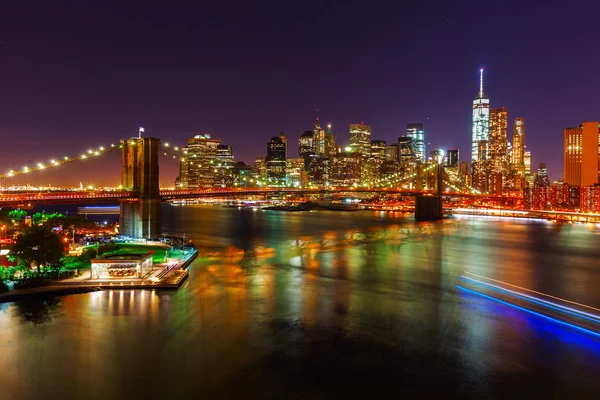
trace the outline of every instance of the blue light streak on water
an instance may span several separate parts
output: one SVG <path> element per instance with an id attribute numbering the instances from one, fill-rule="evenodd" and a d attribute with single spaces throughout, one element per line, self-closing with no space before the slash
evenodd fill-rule
<path id="1" fill-rule="evenodd" d="M 458 285 L 457 284 L 456 288 L 462 291 L 477 295 L 500 303 L 505 305 L 525 312 L 553 322 L 591 335 L 600 338 L 600 333 L 554 318 L 525 308 L 496 298 Z"/>
<path id="2" fill-rule="evenodd" d="M 520 294 L 514 291 L 500 288 L 495 285 L 489 284 L 466 277 L 462 277 L 463 280 L 468 281 L 476 286 L 480 286 L 518 298 L 533 303 L 567 314 L 575 316 L 579 318 L 585 319 L 595 323 L 600 323 L 600 317 L 595 315 L 583 312 L 578 310 L 545 300 L 537 298 L 533 296 Z"/>

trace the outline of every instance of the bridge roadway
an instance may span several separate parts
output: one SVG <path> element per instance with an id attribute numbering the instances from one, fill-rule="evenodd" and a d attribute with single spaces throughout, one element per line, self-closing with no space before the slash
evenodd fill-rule
<path id="1" fill-rule="evenodd" d="M 432 190 L 416 190 L 385 188 L 349 188 L 339 187 L 326 189 L 296 188 L 251 188 L 183 189 L 178 190 L 160 189 L 160 195 L 163 200 L 170 200 L 190 198 L 250 195 L 285 194 L 307 195 L 314 194 L 362 194 L 366 193 L 389 194 L 407 196 L 434 194 Z M 137 196 L 133 191 L 48 191 L 44 192 L 30 193 L 6 192 L 0 193 L 0 206 L 22 206 L 41 203 L 46 204 L 75 203 L 108 203 L 123 200 L 137 201 Z M 478 195 L 455 192 L 445 192 L 443 196 L 454 197 L 483 198 L 500 201 L 507 198 L 485 195 Z"/>

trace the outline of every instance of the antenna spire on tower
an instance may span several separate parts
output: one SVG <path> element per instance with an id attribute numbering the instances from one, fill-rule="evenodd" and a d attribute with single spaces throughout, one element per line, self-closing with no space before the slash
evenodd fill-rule
<path id="1" fill-rule="evenodd" d="M 483 97 L 484 96 L 483 87 L 483 73 L 484 69 L 482 67 L 480 70 L 480 84 L 479 97 Z"/>

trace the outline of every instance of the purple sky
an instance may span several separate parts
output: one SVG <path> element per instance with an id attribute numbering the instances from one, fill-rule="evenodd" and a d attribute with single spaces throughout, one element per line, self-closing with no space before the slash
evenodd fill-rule
<path id="1" fill-rule="evenodd" d="M 600 7 L 593 2 L 463 1 L 376 2 L 378 1 L 320 1 L 194 2 L 195 6 L 176 6 L 169 2 L 142 2 L 137 6 L 122 7 L 121 2 L 7 2 L 0 6 L 0 172 L 67 154 L 79 154 L 91 145 L 104 145 L 135 134 L 141 124 L 149 135 L 180 145 L 193 133 L 207 132 L 233 146 L 236 158 L 248 162 L 266 153 L 266 141 L 283 130 L 288 136 L 291 156 L 297 153 L 297 137 L 312 126 L 318 108 L 321 121 L 332 123 L 339 143 L 348 143 L 348 124 L 363 121 L 373 127 L 373 138 L 396 141 L 408 122 L 424 122 L 427 142 L 444 148 L 459 147 L 462 160 L 469 161 L 471 104 L 478 90 L 478 68 L 485 67 L 485 88 L 493 107 L 507 106 L 509 113 L 509 140 L 514 117 L 523 116 L 526 122 L 526 145 L 532 153 L 532 167 L 545 160 L 553 180 L 562 177 L 562 135 L 565 127 L 600 118 L 599 27 L 597 20 Z M 64 166 L 59 172 L 20 179 L 19 183 L 118 183 L 118 156 L 95 162 L 82 167 Z M 161 182 L 169 184 L 176 174 L 176 163 L 163 162 Z"/>

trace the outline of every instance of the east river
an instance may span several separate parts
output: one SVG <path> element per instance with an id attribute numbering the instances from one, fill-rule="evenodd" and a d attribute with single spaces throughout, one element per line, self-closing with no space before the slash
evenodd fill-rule
<path id="1" fill-rule="evenodd" d="M 241 210 L 202 206 L 175 207 L 163 205 L 163 231 L 183 234 L 199 246 L 201 255 L 191 266 L 189 280 L 176 292 L 117 290 L 0 305 L 0 399 L 149 399 L 226 398 L 259 399 L 394 398 L 410 395 L 420 398 L 597 398 L 600 394 L 600 339 L 490 300 L 456 290 L 457 279 L 467 271 L 600 308 L 600 227 L 582 224 L 561 224 L 544 221 L 456 216 L 437 223 L 416 223 L 409 215 L 373 212 L 290 212 Z"/>

